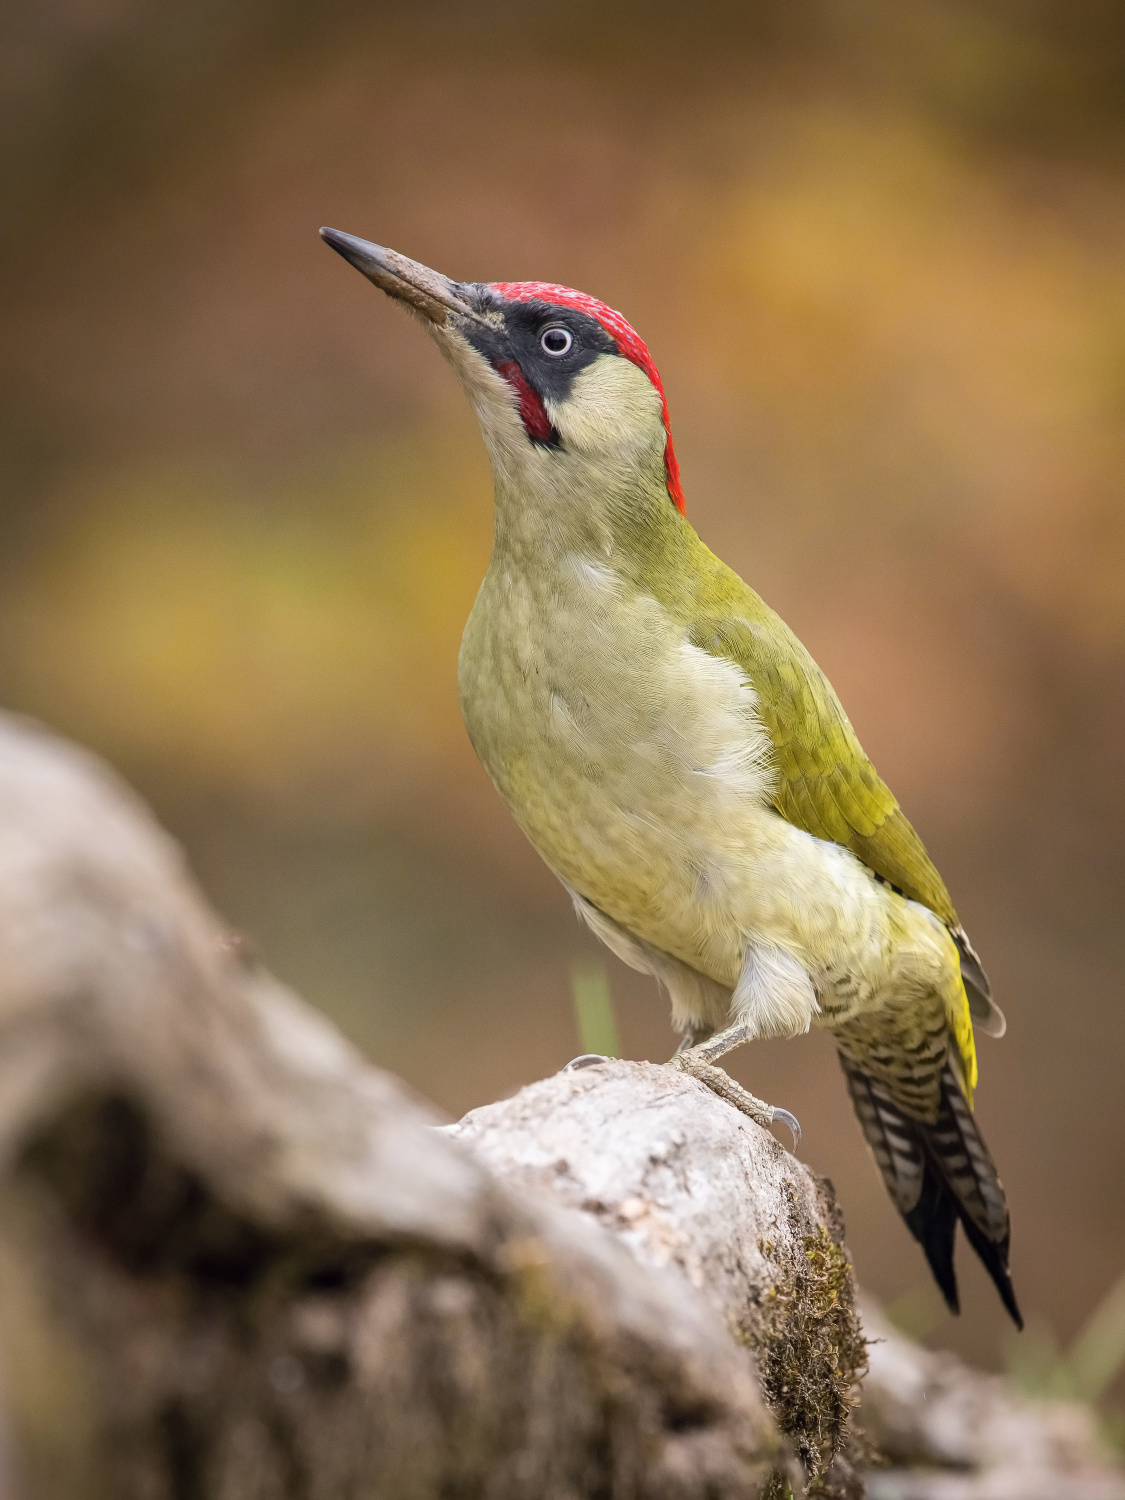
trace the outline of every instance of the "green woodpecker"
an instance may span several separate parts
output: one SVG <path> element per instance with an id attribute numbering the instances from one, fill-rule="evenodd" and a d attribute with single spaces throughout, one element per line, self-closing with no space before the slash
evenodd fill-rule
<path id="1" fill-rule="evenodd" d="M 479 418 L 495 477 L 495 529 L 491 562 L 465 630 L 457 669 L 462 713 L 476 753 L 522 830 L 568 891 L 579 914 L 616 955 L 663 985 L 684 1040 L 672 1062 L 763 1123 L 792 1117 L 753 1098 L 714 1064 L 730 1049 L 755 1037 L 792 1037 L 820 1025 L 833 1035 L 857 1115 L 894 1202 L 923 1249 L 950 1308 L 959 1307 L 952 1254 L 958 1220 L 1017 1324 L 1020 1320 L 1008 1271 L 1009 1217 L 1002 1185 L 971 1113 L 976 1069 L 973 1026 L 998 1036 L 1005 1026 L 946 888 L 920 839 L 864 753 L 833 689 L 796 636 L 736 574 L 710 552 L 687 521 L 662 384 L 645 345 L 622 316 L 589 296 L 548 283 L 458 283 L 386 248 L 326 228 L 324 240 L 381 289 L 416 312 L 453 368 Z"/>

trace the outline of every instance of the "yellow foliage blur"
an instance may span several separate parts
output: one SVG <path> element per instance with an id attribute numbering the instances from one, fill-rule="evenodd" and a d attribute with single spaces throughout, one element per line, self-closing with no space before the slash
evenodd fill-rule
<path id="1" fill-rule="evenodd" d="M 333 464 L 302 485 L 253 495 L 187 472 L 142 471 L 83 498 L 67 531 L 21 575 L 0 606 L 0 619 L 18 692 L 121 759 L 175 764 L 181 774 L 227 785 L 248 795 L 347 797 L 377 809 L 396 793 L 395 782 L 420 774 L 419 756 L 432 762 L 462 735 L 453 674 L 461 630 L 488 560 L 492 502 L 484 461 L 454 447 L 440 431 L 414 429 L 392 442 Z"/>

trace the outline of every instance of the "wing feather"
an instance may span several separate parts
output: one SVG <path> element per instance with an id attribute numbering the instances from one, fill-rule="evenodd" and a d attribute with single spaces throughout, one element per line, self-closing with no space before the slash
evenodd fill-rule
<path id="1" fill-rule="evenodd" d="M 844 845 L 888 884 L 934 911 L 952 930 L 960 927 L 949 893 L 922 842 L 866 755 L 832 687 L 802 644 L 776 615 L 754 597 L 754 618 L 713 618 L 700 621 L 690 631 L 691 642 L 712 654 L 737 663 L 757 691 L 760 715 L 771 740 L 778 777 L 773 799 L 777 810 L 791 823 L 817 837 Z"/>

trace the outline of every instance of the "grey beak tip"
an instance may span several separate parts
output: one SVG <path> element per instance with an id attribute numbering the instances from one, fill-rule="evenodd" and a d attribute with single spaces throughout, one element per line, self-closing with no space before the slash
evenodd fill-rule
<path id="1" fill-rule="evenodd" d="M 347 250 L 355 243 L 354 237 L 328 226 L 322 226 L 319 230 L 319 235 L 324 242 L 339 253 L 346 254 Z"/>
<path id="2" fill-rule="evenodd" d="M 385 272 L 387 251 L 382 247 L 345 232 L 325 226 L 319 232 L 322 239 L 353 267 L 373 280 L 373 272 Z M 383 290 L 390 290 L 383 282 Z"/>

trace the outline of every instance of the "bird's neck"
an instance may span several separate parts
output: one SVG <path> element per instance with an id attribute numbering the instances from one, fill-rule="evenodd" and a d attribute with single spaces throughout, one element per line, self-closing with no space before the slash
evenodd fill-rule
<path id="1" fill-rule="evenodd" d="M 657 458 L 619 469 L 580 454 L 548 450 L 528 453 L 518 465 L 493 461 L 495 487 L 494 564 L 537 572 L 577 556 L 633 574 L 645 571 L 646 564 L 664 555 L 678 530 L 688 528 L 668 495 L 662 460 Z"/>

